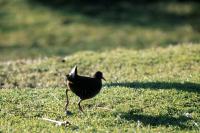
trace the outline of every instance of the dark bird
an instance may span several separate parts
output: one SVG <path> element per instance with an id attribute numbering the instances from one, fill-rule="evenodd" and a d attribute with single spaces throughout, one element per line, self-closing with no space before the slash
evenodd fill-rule
<path id="1" fill-rule="evenodd" d="M 67 112 L 67 108 L 69 104 L 68 95 L 68 91 L 70 90 L 77 95 L 80 99 L 78 103 L 79 109 L 82 113 L 83 111 L 83 110 L 81 106 L 81 102 L 84 100 L 92 98 L 97 95 L 100 91 L 102 87 L 102 79 L 106 80 L 105 79 L 103 76 L 102 72 L 98 71 L 95 73 L 93 77 L 91 77 L 81 76 L 77 74 L 77 66 L 75 66 L 71 71 L 70 73 L 66 75 L 66 79 L 68 88 L 66 90 L 66 99 L 67 97 L 66 104 L 66 114 Z"/>

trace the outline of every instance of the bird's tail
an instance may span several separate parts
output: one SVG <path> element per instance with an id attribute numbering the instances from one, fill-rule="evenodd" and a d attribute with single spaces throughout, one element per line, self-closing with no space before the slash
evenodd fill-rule
<path id="1" fill-rule="evenodd" d="M 76 76 L 77 74 L 77 66 L 75 65 L 72 69 L 69 74 L 71 76 Z"/>
<path id="2" fill-rule="evenodd" d="M 74 66 L 70 72 L 70 73 L 66 75 L 67 80 L 72 81 L 77 77 L 77 66 Z"/>

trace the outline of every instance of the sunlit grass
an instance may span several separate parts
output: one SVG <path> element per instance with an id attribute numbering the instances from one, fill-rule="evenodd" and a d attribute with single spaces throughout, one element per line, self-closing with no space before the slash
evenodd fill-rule
<path id="1" fill-rule="evenodd" d="M 194 45 L 194 44 L 187 46 L 189 44 L 185 44 L 180 46 L 167 48 L 152 48 L 154 49 L 136 51 L 121 49 L 114 50 L 101 53 L 88 51 L 89 52 L 80 52 L 70 56 L 67 56 L 63 58 L 59 57 L 49 58 L 40 58 L 33 60 L 29 59 L 25 60 L 9 61 L 0 63 L 1 80 L 4 84 L 4 88 L 23 87 L 36 87 L 40 88 L 47 87 L 58 87 L 63 84 L 63 78 L 66 73 L 70 71 L 73 66 L 77 65 L 80 73 L 88 75 L 93 75 L 97 69 L 98 70 L 104 71 L 108 81 L 113 82 L 121 81 L 122 82 L 131 82 L 135 80 L 140 81 L 175 81 L 179 82 L 188 81 L 188 82 L 192 81 L 197 83 L 199 80 L 199 48 L 198 44 Z"/>
<path id="2" fill-rule="evenodd" d="M 2 90 L 0 94 L 0 128 L 2 132 L 75 132 L 133 132 L 199 132 L 200 116 L 200 106 L 199 102 L 200 92 L 200 78 L 199 74 L 200 70 L 200 55 L 199 57 L 200 48 L 198 44 L 188 45 L 173 46 L 168 48 L 154 48 L 146 50 L 135 51 L 131 50 L 119 49 L 100 53 L 88 51 L 89 52 L 80 52 L 64 58 L 57 57 L 49 58 L 43 58 L 32 60 L 21 60 L 5 62 L 0 62 L 0 71 L 1 75 L 0 80 Z M 74 65 L 78 65 L 78 72 L 82 75 L 91 75 L 98 70 L 102 71 L 107 81 L 103 83 L 103 88 L 99 95 L 92 99 L 84 101 L 82 104 L 86 114 L 79 113 L 77 105 L 78 97 L 70 92 L 70 104 L 69 109 L 73 114 L 66 117 L 64 112 L 65 100 L 65 91 L 66 87 L 64 83 L 64 76 Z M 73 124 L 66 127 L 57 127 L 52 123 L 39 119 L 43 117 L 54 119 L 62 121 L 67 120 Z"/>
<path id="3" fill-rule="evenodd" d="M 37 90 L 33 89 L 11 90 L 1 90 L 1 115 L 0 124 L 2 132 L 42 132 L 64 132 L 66 131 L 71 132 L 75 131 L 82 132 L 103 132 L 107 131 L 126 132 L 131 132 L 135 131 L 148 132 L 197 132 L 199 127 L 194 125 L 194 122 L 199 124 L 199 114 L 198 93 L 186 92 L 182 92 L 175 89 L 167 90 L 155 90 L 139 88 L 141 89 L 118 87 L 104 87 L 100 94 L 95 98 L 82 103 L 86 114 L 82 114 L 78 111 L 77 102 L 78 98 L 70 93 L 70 111 L 74 113 L 66 118 L 64 111 L 65 97 L 64 92 L 64 88 L 46 89 Z M 67 120 L 73 124 L 66 127 L 57 127 L 53 124 L 46 121 L 41 120 L 42 117 L 56 119 L 62 121 Z M 186 117 L 185 114 L 189 112 L 192 116 L 192 119 Z"/>

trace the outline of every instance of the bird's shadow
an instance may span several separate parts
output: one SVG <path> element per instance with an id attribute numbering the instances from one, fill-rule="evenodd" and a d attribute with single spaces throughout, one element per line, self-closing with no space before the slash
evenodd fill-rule
<path id="1" fill-rule="evenodd" d="M 189 125 L 187 125 L 187 121 L 190 120 L 190 119 L 184 116 L 174 117 L 175 116 L 163 115 L 157 115 L 155 116 L 143 114 L 134 113 L 134 111 L 131 111 L 131 110 L 127 112 L 122 112 L 120 117 L 123 119 L 127 120 L 128 121 L 134 121 L 141 125 L 148 126 L 146 125 L 155 126 L 175 126 L 180 128 L 181 129 L 188 129 L 193 128 Z"/>
<path id="2" fill-rule="evenodd" d="M 196 83 L 186 82 L 182 83 L 176 82 L 160 82 L 162 81 L 154 82 L 140 82 L 135 81 L 131 82 L 122 82 L 108 83 L 103 86 L 112 87 L 117 87 L 117 86 L 121 87 L 125 87 L 133 89 L 139 89 L 143 88 L 156 89 L 174 89 L 182 91 L 193 92 L 200 93 L 200 84 Z"/>

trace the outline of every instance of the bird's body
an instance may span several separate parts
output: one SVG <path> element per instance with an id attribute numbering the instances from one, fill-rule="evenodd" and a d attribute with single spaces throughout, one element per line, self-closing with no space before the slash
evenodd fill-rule
<path id="1" fill-rule="evenodd" d="M 72 82 L 68 80 L 67 83 L 67 84 L 71 91 L 77 95 L 78 96 L 83 100 L 91 98 L 97 95 L 100 91 L 102 86 L 102 82 L 100 78 L 100 80 L 95 78 L 81 76 L 77 76 L 75 81 Z"/>
<path id="2" fill-rule="evenodd" d="M 96 72 L 93 77 L 91 77 L 81 76 L 77 74 L 77 69 L 76 65 L 68 75 L 66 75 L 66 77 L 67 85 L 69 89 L 70 90 L 77 95 L 80 99 L 78 105 L 79 105 L 79 109 L 83 112 L 83 111 L 80 105 L 80 102 L 83 100 L 89 99 L 97 95 L 100 91 L 102 87 L 102 83 L 103 75 L 100 71 Z M 68 89 L 66 91 L 67 100 L 66 105 L 66 110 L 67 112 L 67 107 L 69 103 L 67 92 L 68 92 Z"/>

